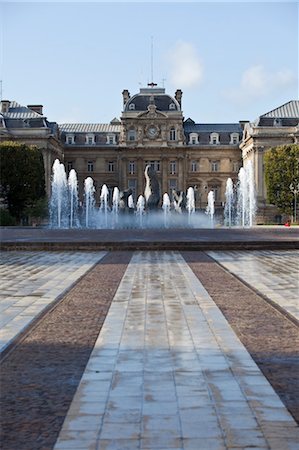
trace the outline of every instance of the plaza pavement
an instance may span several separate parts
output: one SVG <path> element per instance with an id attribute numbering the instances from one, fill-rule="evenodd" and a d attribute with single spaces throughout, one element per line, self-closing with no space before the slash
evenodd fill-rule
<path id="1" fill-rule="evenodd" d="M 117 291 L 74 398 L 55 446 L 55 450 L 111 450 L 182 449 L 187 450 L 244 449 L 248 448 L 282 450 L 294 450 L 298 448 L 299 428 L 235 334 L 214 302 L 178 252 L 135 252 Z"/>
<path id="2" fill-rule="evenodd" d="M 250 252 L 228 251 L 226 252 L 208 252 L 208 254 L 221 264 L 225 268 L 240 278 L 262 294 L 264 295 L 292 316 L 299 322 L 299 251 L 254 251 Z"/>
<path id="3" fill-rule="evenodd" d="M 104 256 L 107 252 L 60 252 L 56 253 L 34 252 L 2 252 L 1 257 L 0 276 L 1 280 L 0 285 L 0 354 L 44 311 L 48 308 L 82 277 L 92 266 Z"/>

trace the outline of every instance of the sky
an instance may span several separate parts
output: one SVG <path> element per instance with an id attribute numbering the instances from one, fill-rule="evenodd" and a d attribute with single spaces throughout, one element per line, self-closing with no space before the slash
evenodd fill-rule
<path id="1" fill-rule="evenodd" d="M 122 109 L 122 91 L 127 88 L 133 96 L 152 79 L 160 86 L 164 86 L 168 94 L 173 95 L 177 89 L 183 90 L 182 107 L 185 119 L 190 117 L 197 123 L 224 123 L 245 120 L 253 121 L 259 116 L 291 100 L 298 99 L 298 2 L 255 2 L 214 2 L 188 1 L 116 2 L 80 2 L 8 1 L 0 0 L 0 79 L 2 83 L 2 99 L 14 100 L 23 105 L 42 104 L 49 120 L 59 122 L 109 123 L 114 117 L 120 117 Z"/>

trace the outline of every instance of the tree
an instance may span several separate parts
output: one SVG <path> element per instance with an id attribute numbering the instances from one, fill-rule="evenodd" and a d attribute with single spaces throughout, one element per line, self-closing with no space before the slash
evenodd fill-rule
<path id="1" fill-rule="evenodd" d="M 45 183 L 43 159 L 41 150 L 34 146 L 29 146 L 11 141 L 7 141 L 0 143 L 0 162 L 1 184 L 1 192 L 2 202 L 6 205 L 11 216 L 15 217 L 19 223 L 21 219 L 26 217 L 26 213 L 45 197 Z"/>
<path id="2" fill-rule="evenodd" d="M 290 189 L 290 184 L 297 185 L 299 181 L 299 144 L 288 144 L 269 149 L 266 153 L 264 158 L 265 178 L 267 189 L 267 193 L 268 201 L 278 207 L 281 212 L 290 215 L 292 215 L 294 208 L 294 195 Z"/>

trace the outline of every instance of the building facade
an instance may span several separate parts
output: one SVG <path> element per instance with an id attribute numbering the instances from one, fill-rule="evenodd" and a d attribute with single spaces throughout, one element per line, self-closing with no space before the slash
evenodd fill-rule
<path id="1" fill-rule="evenodd" d="M 257 222 L 263 223 L 268 221 L 271 222 L 280 220 L 279 214 L 276 208 L 267 202 L 267 193 L 264 174 L 264 155 L 272 147 L 287 144 L 299 143 L 299 101 L 295 100 L 289 102 L 262 115 L 254 122 L 245 124 L 243 138 L 240 144 L 240 148 L 242 152 L 242 158 L 244 167 L 250 161 L 252 161 L 254 169 L 255 186 L 257 195 Z"/>
<path id="2" fill-rule="evenodd" d="M 190 186 L 195 189 L 196 209 L 205 209 L 207 202 L 207 195 L 210 190 L 214 191 L 216 212 L 222 213 L 225 200 L 226 181 L 229 177 L 236 183 L 240 167 L 252 159 L 255 175 L 255 186 L 258 198 L 259 222 L 267 217 L 272 220 L 276 212 L 267 202 L 263 166 L 263 155 L 270 147 L 298 141 L 299 101 L 292 101 L 261 116 L 254 122 L 241 121 L 237 123 L 207 124 L 196 123 L 190 118 L 184 119 L 182 109 L 182 91 L 178 89 L 172 97 L 164 89 L 152 84 L 133 96 L 127 90 L 123 90 L 123 108 L 120 119 L 114 118 L 109 124 L 95 123 L 68 123 L 60 124 L 49 122 L 43 114 L 42 105 L 30 105 L 24 107 L 14 102 L 2 101 L 0 119 L 0 140 L 15 140 L 36 145 L 42 149 L 45 165 L 47 194 L 50 195 L 51 172 L 53 163 L 56 158 L 65 163 L 67 173 L 73 168 L 77 172 L 79 184 L 79 193 L 82 200 L 84 180 L 89 176 L 93 178 L 96 189 L 96 200 L 99 205 L 101 186 L 106 184 L 111 193 L 116 185 L 121 190 L 131 189 L 135 202 L 140 194 L 144 193 L 145 182 L 144 173 L 146 165 L 151 165 L 156 172 L 160 183 L 161 195 L 166 192 L 171 196 L 173 190 L 186 191 Z"/>
<path id="3" fill-rule="evenodd" d="M 182 109 L 182 92 L 178 89 L 173 97 L 165 93 L 165 88 L 149 87 L 141 89 L 139 93 L 131 97 L 127 90 L 123 90 L 123 109 L 120 120 L 114 119 L 108 124 L 59 124 L 62 143 L 64 147 L 65 163 L 67 170 L 74 168 L 78 173 L 81 190 L 83 186 L 83 180 L 90 175 L 94 180 L 96 187 L 106 184 L 111 191 L 117 185 L 121 190 L 132 189 L 135 202 L 139 195 L 144 193 L 144 171 L 147 164 L 151 165 L 156 172 L 159 179 L 162 195 L 165 191 L 171 195 L 173 189 L 184 191 L 191 186 L 195 188 L 196 208 L 206 208 L 208 190 L 214 189 L 217 209 L 222 209 L 225 198 L 225 185 L 228 177 L 237 178 L 238 171 L 242 164 L 241 152 L 239 147 L 243 131 L 242 124 L 197 124 L 191 119 L 184 120 Z M 98 188 L 97 195 L 101 195 Z"/>

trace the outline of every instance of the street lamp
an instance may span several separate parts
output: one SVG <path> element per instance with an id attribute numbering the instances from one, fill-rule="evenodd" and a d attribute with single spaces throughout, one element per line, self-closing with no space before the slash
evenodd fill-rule
<path id="1" fill-rule="evenodd" d="M 295 204 L 294 207 L 294 221 L 296 224 L 296 213 L 297 197 L 297 193 L 299 193 L 299 182 L 298 184 L 294 186 L 292 182 L 289 187 L 291 191 L 294 195 Z"/>

